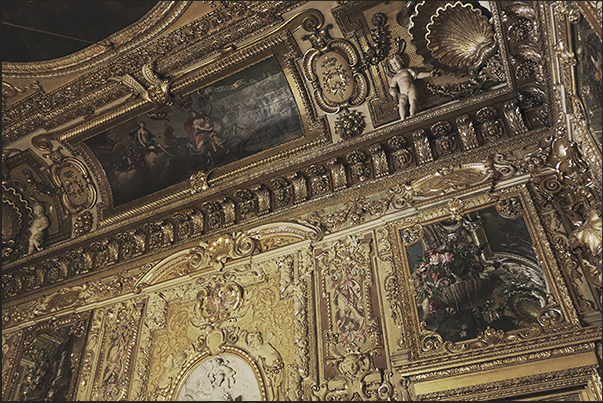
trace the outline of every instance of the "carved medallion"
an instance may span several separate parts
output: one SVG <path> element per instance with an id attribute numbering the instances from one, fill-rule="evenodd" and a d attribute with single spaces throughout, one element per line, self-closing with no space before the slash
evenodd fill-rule
<path id="1" fill-rule="evenodd" d="M 343 39 L 333 39 L 327 31 L 333 26 L 330 24 L 323 26 L 324 20 L 323 14 L 315 13 L 302 22 L 305 30 L 312 33 L 301 38 L 305 40 L 309 40 L 312 44 L 312 48 L 306 52 L 302 61 L 304 77 L 313 84 L 314 90 L 314 96 L 319 108 L 328 113 L 337 113 L 343 108 L 360 105 L 365 99 L 368 92 L 368 84 L 366 79 L 360 71 L 361 64 L 357 51 L 351 43 Z"/>
<path id="2" fill-rule="evenodd" d="M 93 207 L 96 202 L 97 196 L 97 191 L 93 184 L 86 167 L 81 162 L 74 158 L 69 157 L 65 157 L 51 166 L 52 178 L 54 182 L 60 189 L 62 193 L 62 201 L 65 207 L 72 213 L 77 213 L 83 210 Z"/>

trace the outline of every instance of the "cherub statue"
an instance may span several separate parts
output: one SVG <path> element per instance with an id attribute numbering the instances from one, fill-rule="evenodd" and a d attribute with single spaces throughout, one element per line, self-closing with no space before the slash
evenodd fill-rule
<path id="1" fill-rule="evenodd" d="M 30 227 L 29 230 L 31 234 L 29 238 L 29 248 L 27 254 L 31 254 L 35 251 L 39 251 L 42 249 L 42 245 L 44 232 L 50 225 L 50 222 L 48 218 L 44 213 L 45 212 L 44 205 L 38 202 L 36 202 L 33 207 L 34 218 Z"/>
<path id="2" fill-rule="evenodd" d="M 415 84 L 415 80 L 433 76 L 434 72 L 418 72 L 410 68 L 405 68 L 401 55 L 397 52 L 388 59 L 389 64 L 394 73 L 390 82 L 389 91 L 392 97 L 399 102 L 399 112 L 402 120 L 406 119 L 407 115 L 407 107 L 408 109 L 408 117 L 413 117 L 416 111 L 417 93 Z"/>

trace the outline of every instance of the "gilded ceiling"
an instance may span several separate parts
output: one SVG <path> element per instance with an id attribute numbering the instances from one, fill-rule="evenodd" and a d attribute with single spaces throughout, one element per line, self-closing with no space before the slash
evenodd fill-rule
<path id="1" fill-rule="evenodd" d="M 43 26 L 37 15 L 47 12 L 47 1 L 3 8 L 3 30 L 22 24 L 95 43 L 80 49 L 37 44 L 49 52 L 3 59 L 3 273 L 20 273 L 26 266 L 51 264 L 49 258 L 68 261 L 73 249 L 83 251 L 85 269 L 75 269 L 67 263 L 61 275 L 41 280 L 46 285 L 58 284 L 79 270 L 87 272 L 236 225 L 244 227 L 268 217 L 284 216 L 295 206 L 309 213 L 312 200 L 330 198 L 375 183 L 415 183 L 426 175 L 500 154 L 493 166 L 512 155 L 530 155 L 545 130 L 559 124 L 551 82 L 554 69 L 544 61 L 554 45 L 547 43 L 536 17 L 543 10 L 529 2 L 375 2 L 205 1 L 199 2 L 147 2 L 95 2 L 80 11 L 75 2 L 54 2 L 54 13 L 91 15 L 98 6 L 104 10 L 99 20 L 119 12 L 119 20 L 107 27 L 58 31 L 64 20 L 52 20 L 53 26 Z M 600 122 L 594 118 L 601 102 L 587 105 L 577 96 L 569 101 L 586 112 L 593 136 L 584 147 L 600 152 Z M 601 32 L 590 25 L 588 10 L 571 5 L 563 11 L 582 18 L 584 29 L 577 33 L 600 45 Z M 590 63 L 600 72 L 602 56 L 587 47 L 576 53 L 582 68 Z M 27 287 L 3 282 L 3 299 L 27 293 Z M 600 74 L 579 95 L 600 100 Z M 556 47 L 562 61 L 567 49 Z M 23 42 L 34 40 L 18 33 Z"/>
<path id="2" fill-rule="evenodd" d="M 3 11 L 3 27 L 25 26 L 80 41 L 72 49 L 39 42 L 47 53 L 2 60 L 2 252 L 3 398 L 18 400 L 479 400 L 601 400 L 602 212 L 602 155 L 603 63 L 600 1 L 204 1 L 118 2 L 20 2 Z M 98 29 L 86 18 L 98 12 L 98 22 L 118 13 L 120 18 Z M 69 28 L 54 15 L 72 16 L 87 13 Z M 13 44 L 33 41 L 24 35 Z"/>

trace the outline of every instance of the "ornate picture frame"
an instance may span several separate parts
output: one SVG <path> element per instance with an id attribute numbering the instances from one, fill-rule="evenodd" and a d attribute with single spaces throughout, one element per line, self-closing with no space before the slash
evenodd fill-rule
<path id="1" fill-rule="evenodd" d="M 3 382 L 2 395 L 7 400 L 73 400 L 78 386 L 77 382 L 78 376 L 83 359 L 84 344 L 87 334 L 90 317 L 90 312 L 85 312 L 47 321 L 31 327 L 25 330 L 12 333 L 6 337 L 16 341 L 13 349 L 3 350 L 3 356 L 6 355 L 7 367 L 12 368 L 8 373 L 3 374 Z"/>
<path id="2" fill-rule="evenodd" d="M 135 102 L 126 103 L 101 119 L 88 122 L 70 130 L 60 133 L 61 140 L 66 141 L 73 153 L 80 156 L 92 169 L 92 177 L 104 179 L 97 186 L 99 190 L 99 225 L 103 226 L 111 223 L 160 206 L 163 201 L 179 198 L 207 190 L 209 182 L 213 188 L 234 181 L 244 181 L 251 175 L 255 176 L 283 167 L 292 157 L 327 143 L 331 138 L 324 118 L 318 118 L 296 61 L 303 56 L 286 23 L 275 31 L 241 47 L 224 50 L 222 54 L 196 66 L 171 74 L 160 75 L 156 70 L 159 61 L 155 60 L 148 63 L 142 69 L 142 79 L 137 79 L 129 74 L 113 78 L 133 89 Z M 173 122 L 169 122 L 169 111 L 181 108 L 191 96 L 195 96 L 194 108 L 184 105 L 184 109 L 194 113 L 198 108 L 208 109 L 208 105 L 199 105 L 207 100 L 202 95 L 211 90 L 230 80 L 228 87 L 237 91 L 237 87 L 249 87 L 250 82 L 266 80 L 265 64 L 270 64 L 271 74 L 277 70 L 281 80 L 276 89 L 284 93 L 286 108 L 294 110 L 292 117 L 279 120 L 276 124 L 294 124 L 290 134 L 283 140 L 277 138 L 265 147 L 255 147 L 252 151 L 236 155 L 224 163 L 204 165 L 187 173 L 183 171 L 177 184 L 168 186 L 172 181 L 150 193 L 123 199 L 115 205 L 115 188 L 111 182 L 106 166 L 98 162 L 97 156 L 90 146 L 97 136 L 120 130 L 126 134 L 141 121 L 165 123 L 167 131 Z M 142 144 L 134 135 L 131 140 L 143 150 L 151 146 L 157 154 L 167 150 L 163 135 Z M 179 137 L 184 143 L 189 136 L 181 124 Z M 255 77 L 245 77 L 249 70 L 256 69 Z M 244 101 L 250 101 L 248 94 L 239 107 L 249 107 Z M 199 175 L 203 176 L 204 187 L 199 185 Z M 101 141 L 96 147 L 108 146 Z M 298 20 L 294 19 L 288 23 L 293 24 Z"/>
<path id="3" fill-rule="evenodd" d="M 530 349 L 535 343 L 544 342 L 557 332 L 576 325 L 578 321 L 575 309 L 567 298 L 562 276 L 530 195 L 524 187 L 518 186 L 495 193 L 482 193 L 462 200 L 453 198 L 445 204 L 440 203 L 420 210 L 418 215 L 393 222 L 390 227 L 394 245 L 401 304 L 407 306 L 410 313 L 404 316 L 403 333 L 400 340 L 408 348 L 410 361 L 434 362 L 440 357 L 449 360 L 467 359 L 477 354 L 477 350 L 496 350 L 497 346 L 513 344 L 518 351 Z M 523 241 L 530 241 L 533 254 L 531 260 L 503 250 L 500 243 L 491 249 L 488 245 L 488 237 L 494 234 L 505 237 L 504 228 L 481 230 L 492 223 L 483 216 L 492 216 L 494 211 L 501 216 L 500 220 L 518 220 L 525 224 Z M 508 308 L 530 315 L 531 319 L 506 328 L 492 317 L 479 319 L 481 326 L 474 327 L 472 335 L 468 323 L 460 323 L 460 334 L 455 337 L 449 334 L 457 323 L 450 320 L 462 311 L 483 314 L 496 298 L 500 298 L 498 309 L 499 313 Z M 437 245 L 433 243 L 424 251 L 420 248 L 439 236 L 449 240 Z M 523 284 L 513 272 L 524 274 L 529 273 L 535 274 Z M 496 285 L 481 286 L 489 281 L 488 271 L 495 272 Z M 420 254 L 425 252 L 424 259 L 408 256 L 411 249 L 418 249 Z M 447 288 L 449 283 L 459 283 L 454 288 Z M 474 249 L 466 253 L 462 250 L 466 247 Z M 516 233 L 515 242 L 523 237 Z M 541 290 L 536 293 L 537 283 L 541 285 Z M 439 320 L 439 326 L 433 324 Z"/>

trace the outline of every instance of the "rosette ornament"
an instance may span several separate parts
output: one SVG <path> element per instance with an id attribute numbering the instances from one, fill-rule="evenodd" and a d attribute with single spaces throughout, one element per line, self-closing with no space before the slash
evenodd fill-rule
<path id="1" fill-rule="evenodd" d="M 442 7 L 443 2 L 419 2 L 411 18 L 410 32 L 412 36 L 412 42 L 426 63 L 443 72 L 458 75 L 467 75 L 475 77 L 481 68 L 497 51 L 497 44 L 495 40 L 495 32 L 487 16 L 483 14 L 481 9 L 475 8 L 472 4 L 459 2 L 447 3 Z"/>

